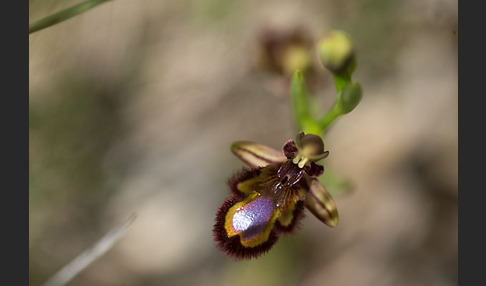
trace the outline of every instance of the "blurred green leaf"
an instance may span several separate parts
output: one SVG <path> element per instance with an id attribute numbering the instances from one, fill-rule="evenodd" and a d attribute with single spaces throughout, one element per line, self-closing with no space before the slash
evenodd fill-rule
<path id="1" fill-rule="evenodd" d="M 307 89 L 302 72 L 298 69 L 294 74 L 292 78 L 290 91 L 291 103 L 292 112 L 293 112 L 296 124 L 298 129 L 305 132 L 307 134 L 315 134 L 321 136 L 321 130 L 316 122 L 312 116 L 310 112 L 310 106 L 308 93 Z"/>
<path id="2" fill-rule="evenodd" d="M 29 35 L 35 32 L 46 28 L 64 21 L 69 19 L 77 15 L 87 11 L 103 3 L 110 1 L 111 0 L 89 0 L 82 3 L 49 16 L 35 22 L 29 25 Z"/>

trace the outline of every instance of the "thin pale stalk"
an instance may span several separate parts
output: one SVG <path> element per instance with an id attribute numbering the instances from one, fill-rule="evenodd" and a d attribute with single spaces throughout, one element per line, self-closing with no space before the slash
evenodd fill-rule
<path id="1" fill-rule="evenodd" d="M 43 284 L 43 286 L 59 286 L 64 285 L 70 281 L 90 264 L 103 255 L 115 245 L 124 235 L 126 233 L 133 222 L 136 216 L 132 215 L 126 223 L 114 229 L 103 237 L 92 247 L 86 250 L 59 271 L 56 274 Z"/>

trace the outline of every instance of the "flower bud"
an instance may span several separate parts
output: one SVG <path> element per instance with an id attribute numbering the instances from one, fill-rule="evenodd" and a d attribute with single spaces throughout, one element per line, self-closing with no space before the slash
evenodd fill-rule
<path id="1" fill-rule="evenodd" d="M 300 70 L 304 72 L 311 68 L 311 54 L 309 50 L 306 46 L 294 44 L 286 48 L 283 56 L 282 63 L 282 67 L 285 74 L 291 76 L 296 70 Z"/>
<path id="2" fill-rule="evenodd" d="M 320 40 L 317 45 L 317 52 L 322 64 L 333 73 L 343 73 L 347 71 L 353 61 L 354 57 L 354 48 L 350 38 L 345 32 L 339 31 L 332 31 L 330 35 Z"/>
<path id="3" fill-rule="evenodd" d="M 351 112 L 359 103 L 362 97 L 362 92 L 360 84 L 357 82 L 353 82 L 348 84 L 343 88 L 342 92 L 338 94 L 338 100 L 341 108 L 341 112 L 344 114 Z"/>
<path id="4" fill-rule="evenodd" d="M 304 29 L 296 26 L 295 28 L 282 30 L 270 28 L 264 29 L 260 35 L 257 48 L 258 48 L 257 60 L 256 64 L 258 68 L 261 68 L 275 74 L 281 75 L 287 77 L 291 76 L 297 70 L 304 72 L 312 70 L 311 54 L 312 48 L 312 40 L 308 32 Z"/>

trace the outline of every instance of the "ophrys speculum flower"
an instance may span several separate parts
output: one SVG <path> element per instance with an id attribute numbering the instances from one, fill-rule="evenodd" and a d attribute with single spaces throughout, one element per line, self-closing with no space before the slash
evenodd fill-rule
<path id="1" fill-rule="evenodd" d="M 215 239 L 219 248 L 228 255 L 237 259 L 248 259 L 256 257 L 268 251 L 277 241 L 280 235 L 291 233 L 295 231 L 304 215 L 304 208 L 309 209 L 315 216 L 326 224 L 332 227 L 336 226 L 338 222 L 338 213 L 334 202 L 331 196 L 317 179 L 324 171 L 324 167 L 316 163 L 327 157 L 329 152 L 324 150 L 324 145 L 322 139 L 316 135 L 301 132 L 295 140 L 288 140 L 283 146 L 283 150 L 279 151 L 261 144 L 243 141 L 235 142 L 231 148 L 234 154 L 248 164 L 252 168 L 245 168 L 231 178 L 228 182 L 231 192 L 230 197 L 226 199 L 216 214 L 216 222 L 213 229 Z"/>

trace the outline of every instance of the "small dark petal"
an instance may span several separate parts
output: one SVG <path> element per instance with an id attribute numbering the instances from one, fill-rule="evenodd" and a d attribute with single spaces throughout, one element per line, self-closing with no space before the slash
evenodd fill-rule
<path id="1" fill-rule="evenodd" d="M 277 229 L 281 232 L 285 234 L 293 234 L 300 230 L 301 226 L 302 226 L 301 221 L 305 216 L 304 210 L 305 206 L 305 205 L 304 201 L 300 201 L 296 203 L 295 208 L 293 212 L 293 217 L 292 221 L 288 226 L 284 226 L 280 224 L 277 219 L 276 225 Z"/>
<path id="2" fill-rule="evenodd" d="M 213 230 L 214 238 L 218 248 L 227 255 L 237 260 L 255 258 L 270 250 L 277 241 L 278 239 L 278 235 L 276 231 L 272 230 L 267 241 L 255 247 L 246 247 L 241 244 L 239 235 L 229 238 L 225 229 L 225 220 L 228 210 L 240 200 L 234 197 L 229 197 L 218 210 Z"/>
<path id="3" fill-rule="evenodd" d="M 310 177 L 315 178 L 316 178 L 322 175 L 324 171 L 324 167 L 313 162 L 311 162 L 310 167 L 306 166 L 306 172 Z"/>
<path id="4" fill-rule="evenodd" d="M 295 153 L 298 152 L 298 149 L 294 140 L 291 139 L 286 142 L 283 147 L 283 152 L 285 156 L 289 159 L 293 159 L 295 157 Z"/>
<path id="5" fill-rule="evenodd" d="M 241 182 L 251 179 L 261 174 L 260 168 L 254 168 L 250 169 L 250 168 L 243 167 L 243 169 L 234 174 L 227 182 L 227 185 L 230 187 L 232 194 L 236 195 L 240 200 L 245 198 L 248 194 L 245 194 L 239 190 L 238 191 L 237 185 Z"/>

